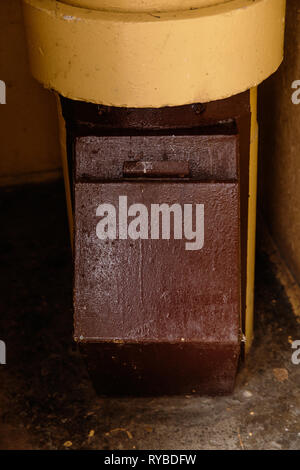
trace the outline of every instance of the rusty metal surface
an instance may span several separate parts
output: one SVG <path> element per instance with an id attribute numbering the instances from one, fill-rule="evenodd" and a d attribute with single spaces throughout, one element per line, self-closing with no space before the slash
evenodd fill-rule
<path id="1" fill-rule="evenodd" d="M 84 341 L 175 342 L 191 342 L 237 344 L 239 340 L 240 296 L 239 196 L 237 183 L 124 182 L 120 183 L 77 183 L 75 189 L 75 285 L 74 294 L 75 316 L 75 336 L 78 341 Z M 101 240 L 97 238 L 96 227 L 99 220 L 95 213 L 99 204 L 106 203 L 118 207 L 120 194 L 128 197 L 128 204 L 142 203 L 150 210 L 151 204 L 204 204 L 204 244 L 202 249 L 187 251 L 185 239 L 128 239 Z"/>
<path id="2" fill-rule="evenodd" d="M 130 161 L 128 162 L 124 162 L 123 169 L 123 177 L 130 177 L 177 177 L 181 178 L 188 177 L 190 174 L 189 161 L 153 161 L 155 162 L 147 161 Z"/>
<path id="3" fill-rule="evenodd" d="M 79 341 L 95 386 L 99 393 L 116 394 L 226 393 L 232 391 L 240 350 L 240 324 L 243 320 L 245 306 L 250 120 L 249 91 L 234 97 L 216 102 L 158 109 L 136 109 L 114 108 L 61 99 L 67 126 L 70 171 L 73 175 L 76 230 L 78 237 L 75 243 L 75 338 Z M 151 204 L 168 203 L 202 203 L 210 207 L 208 219 L 205 211 L 205 242 L 203 248 L 197 251 L 186 251 L 184 247 L 186 240 L 165 240 L 129 239 L 99 240 L 95 235 L 97 223 L 96 209 L 101 203 L 113 203 L 117 208 L 118 196 L 128 194 L 128 205 L 135 203 Z M 158 173 L 156 164 L 173 161 L 189 163 L 189 178 L 175 180 L 176 174 Z M 141 180 L 140 173 L 144 161 L 152 165 L 153 174 Z M 170 330 L 166 325 L 170 319 Z"/>
<path id="4" fill-rule="evenodd" d="M 196 103 L 192 105 L 158 108 L 124 108 L 112 107 L 76 101 L 61 97 L 63 112 L 66 121 L 76 128 L 76 134 L 80 133 L 93 135 L 97 129 L 105 129 L 106 131 L 118 129 L 141 129 L 145 130 L 162 129 L 178 129 L 218 125 L 220 123 L 228 125 L 230 127 L 242 116 L 250 113 L 249 91 L 225 99 L 206 103 Z"/>
<path id="5" fill-rule="evenodd" d="M 123 177 L 123 164 L 125 160 L 138 161 L 145 160 L 149 162 L 157 162 L 162 160 L 168 162 L 175 160 L 189 164 L 191 178 L 204 180 L 209 179 L 227 180 L 237 178 L 238 135 L 178 135 L 172 135 L 114 136 L 82 136 L 76 138 L 75 149 L 75 156 L 76 160 L 75 179 L 119 179 Z M 172 163 L 168 166 L 170 171 Z"/>
<path id="6" fill-rule="evenodd" d="M 90 136 L 94 138 L 98 136 L 142 135 L 146 133 L 163 132 L 170 135 L 175 131 L 190 131 L 194 134 L 204 135 L 211 134 L 220 135 L 237 133 L 239 138 L 239 152 L 238 161 L 240 185 L 241 249 L 241 307 L 242 327 L 244 323 L 246 300 L 247 264 L 248 199 L 249 183 L 250 110 L 250 98 L 249 91 L 242 93 L 226 99 L 208 103 L 196 103 L 192 105 L 154 109 L 122 108 L 108 107 L 89 103 L 73 101 L 63 97 L 61 99 L 63 114 L 66 120 L 68 145 L 68 157 L 70 177 L 72 181 L 74 170 L 74 149 L 76 140 L 84 136 Z M 93 156 L 89 155 L 87 166 L 90 170 L 93 165 Z"/>

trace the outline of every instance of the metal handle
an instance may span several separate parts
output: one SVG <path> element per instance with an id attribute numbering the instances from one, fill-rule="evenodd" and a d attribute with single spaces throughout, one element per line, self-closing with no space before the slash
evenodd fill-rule
<path id="1" fill-rule="evenodd" d="M 154 161 L 150 162 L 144 161 L 125 161 L 123 168 L 123 177 L 156 177 L 160 178 L 167 177 L 178 177 L 183 178 L 189 176 L 189 166 L 188 162 L 180 161 Z"/>

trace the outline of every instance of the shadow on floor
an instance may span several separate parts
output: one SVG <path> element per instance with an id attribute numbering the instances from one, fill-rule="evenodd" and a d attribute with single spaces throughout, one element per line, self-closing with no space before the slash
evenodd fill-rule
<path id="1" fill-rule="evenodd" d="M 26 186 L 15 189 L 0 189 L 1 222 L 0 245 L 0 283 L 1 287 L 0 306 L 0 338 L 7 344 L 7 366 L 0 366 L 0 449 L 239 449 L 300 449 L 300 367 L 291 363 L 291 339 L 300 339 L 300 329 L 283 290 L 275 278 L 274 270 L 264 252 L 258 251 L 256 273 L 256 337 L 254 347 L 247 363 L 239 373 L 233 396 L 215 398 L 188 396 L 180 397 L 104 399 L 95 395 L 84 365 L 72 341 L 72 267 L 62 182 Z M 280 372 L 273 369 L 286 369 Z"/>

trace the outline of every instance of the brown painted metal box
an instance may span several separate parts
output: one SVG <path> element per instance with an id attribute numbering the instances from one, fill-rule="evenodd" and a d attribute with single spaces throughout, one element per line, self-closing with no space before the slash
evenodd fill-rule
<path id="1" fill-rule="evenodd" d="M 176 342 L 180 341 L 233 343 L 238 341 L 240 296 L 239 265 L 238 184 L 234 183 L 130 182 L 119 183 L 77 183 L 75 191 L 76 234 L 75 245 L 75 337 L 82 341 L 118 341 Z M 110 233 L 106 232 L 102 227 L 110 223 Z M 105 216 L 108 210 L 112 210 L 112 217 Z M 162 213 L 157 214 L 160 206 Z"/>
<path id="2" fill-rule="evenodd" d="M 100 393 L 222 393 L 230 391 L 233 387 L 240 347 L 241 271 L 240 253 L 239 142 L 237 133 L 207 132 L 205 130 L 135 134 L 78 136 L 75 140 L 75 172 L 74 176 L 75 222 L 75 275 L 74 296 L 75 318 L 75 339 L 80 342 L 87 357 L 91 374 Z"/>

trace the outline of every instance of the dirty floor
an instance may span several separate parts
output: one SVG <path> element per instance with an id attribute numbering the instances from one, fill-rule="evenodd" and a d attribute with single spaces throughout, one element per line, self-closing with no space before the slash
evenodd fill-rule
<path id="1" fill-rule="evenodd" d="M 0 189 L 1 222 L 0 243 L 0 338 L 7 344 L 7 366 L 0 366 L 0 449 L 157 449 L 300 449 L 300 367 L 291 363 L 291 340 L 300 339 L 300 328 L 266 254 L 260 249 L 257 256 L 256 309 L 256 339 L 249 361 L 240 369 L 234 395 L 215 398 L 194 396 L 150 398 L 103 399 L 96 396 L 83 363 L 72 342 L 72 272 L 63 184 L 58 182 L 49 184 L 26 186 L 15 189 Z"/>

